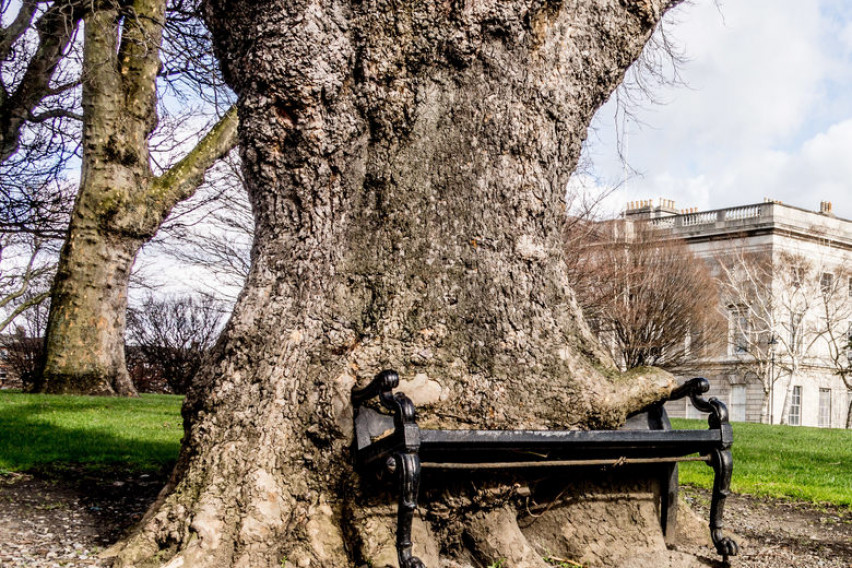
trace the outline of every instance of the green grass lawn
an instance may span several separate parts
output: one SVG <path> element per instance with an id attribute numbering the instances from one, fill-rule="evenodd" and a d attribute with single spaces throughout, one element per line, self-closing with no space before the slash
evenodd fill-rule
<path id="1" fill-rule="evenodd" d="M 0 391 L 0 471 L 24 471 L 32 469 L 61 467 L 66 464 L 94 467 L 117 467 L 145 470 L 159 469 L 174 463 L 178 453 L 182 431 L 180 412 L 182 397 L 169 395 L 144 395 L 136 399 L 71 396 L 37 395 Z"/>
<path id="2" fill-rule="evenodd" d="M 107 468 L 117 467 L 138 470 L 155 470 L 171 465 L 176 459 L 182 434 L 180 411 L 182 396 L 144 395 L 137 399 L 36 395 L 0 391 L 0 471 L 23 471 L 42 468 L 55 469 L 68 465 L 76 467 Z M 796 498 L 819 503 L 824 502 L 852 508 L 852 431 L 737 423 L 735 427 L 733 491 L 740 493 Z M 712 482 L 712 470 L 703 463 L 681 463 L 681 482 L 710 488 Z M 672 419 L 676 428 L 706 428 L 705 421 Z"/>
<path id="3" fill-rule="evenodd" d="M 732 489 L 737 493 L 795 498 L 818 503 L 829 503 L 852 508 L 852 430 L 828 429 L 745 423 L 735 423 L 733 452 L 734 462 Z M 684 483 L 710 488 L 712 484 L 712 469 L 701 463 L 686 463 L 680 465 L 680 481 Z M 671 419 L 675 428 L 706 428 L 706 420 Z"/>

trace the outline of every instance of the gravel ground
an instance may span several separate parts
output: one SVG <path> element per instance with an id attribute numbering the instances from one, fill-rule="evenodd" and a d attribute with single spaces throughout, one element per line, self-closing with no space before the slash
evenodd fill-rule
<path id="1" fill-rule="evenodd" d="M 97 558 L 98 554 L 121 537 L 136 522 L 140 519 L 165 482 L 166 474 L 130 474 L 120 471 L 94 475 L 81 471 L 67 470 L 45 474 L 7 474 L 0 476 L 0 568 L 73 568 L 104 565 Z"/>
<path id="2" fill-rule="evenodd" d="M 820 507 L 805 503 L 767 498 L 734 495 L 727 500 L 725 512 L 726 527 L 736 536 L 741 549 L 740 556 L 731 559 L 731 568 L 852 568 L 852 510 L 835 507 Z M 694 510 L 706 519 L 709 514 L 710 492 L 688 488 L 686 495 Z M 701 555 L 700 551 L 688 550 L 697 555 Z"/>
<path id="3" fill-rule="evenodd" d="M 104 475 L 92 475 L 82 471 L 42 474 L 7 474 L 0 476 L 0 568 L 77 568 L 104 565 L 97 557 L 103 549 L 115 542 L 140 518 L 165 481 L 165 473 L 141 475 L 117 471 Z M 734 496 L 728 500 L 726 517 L 729 529 L 739 537 L 742 555 L 732 559 L 730 568 L 852 568 L 852 510 L 818 506 L 764 498 Z M 706 517 L 710 493 L 699 490 L 687 490 L 687 497 L 697 512 Z M 711 550 L 685 550 L 702 557 L 713 556 Z"/>

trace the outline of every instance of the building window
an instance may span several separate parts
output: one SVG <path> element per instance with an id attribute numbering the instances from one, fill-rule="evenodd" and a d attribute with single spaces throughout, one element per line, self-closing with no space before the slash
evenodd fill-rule
<path id="1" fill-rule="evenodd" d="M 846 335 L 846 356 L 849 362 L 852 363 L 852 320 L 847 322 L 848 325 Z"/>
<path id="2" fill-rule="evenodd" d="M 791 402 L 789 410 L 788 421 L 789 425 L 801 425 L 801 412 L 802 390 L 802 386 L 793 386 L 791 397 Z"/>
<path id="3" fill-rule="evenodd" d="M 740 306 L 729 308 L 729 343 L 732 355 L 748 353 L 749 345 L 749 339 L 751 331 L 747 308 Z"/>
<path id="4" fill-rule="evenodd" d="M 731 406 L 730 419 L 731 421 L 740 422 L 746 422 L 746 414 L 747 394 L 745 385 L 733 385 L 731 389 L 730 406 Z"/>
<path id="5" fill-rule="evenodd" d="M 831 389 L 821 389 L 819 391 L 818 427 L 831 427 Z"/>
<path id="6" fill-rule="evenodd" d="M 834 279 L 834 274 L 829 272 L 825 272 L 821 274 L 820 281 L 820 287 L 821 293 L 825 296 L 831 295 L 833 289 Z"/>
<path id="7" fill-rule="evenodd" d="M 797 289 L 801 287 L 805 277 L 805 272 L 803 267 L 797 266 L 791 267 L 791 283 L 793 287 Z"/>

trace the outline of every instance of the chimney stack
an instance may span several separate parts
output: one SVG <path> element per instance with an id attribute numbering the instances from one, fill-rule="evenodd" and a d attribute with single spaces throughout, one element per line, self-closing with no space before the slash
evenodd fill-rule
<path id="1" fill-rule="evenodd" d="M 828 201 L 823 201 L 821 202 L 820 203 L 820 213 L 824 215 L 832 215 L 832 203 Z"/>

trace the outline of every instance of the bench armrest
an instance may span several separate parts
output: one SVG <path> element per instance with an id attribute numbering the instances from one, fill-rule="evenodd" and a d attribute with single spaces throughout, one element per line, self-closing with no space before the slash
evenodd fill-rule
<path id="1" fill-rule="evenodd" d="M 709 381 L 705 378 L 701 377 L 697 377 L 686 381 L 673 390 L 667 400 L 677 400 L 689 396 L 690 398 L 694 395 L 699 396 L 709 391 L 710 385 Z"/>
<path id="2" fill-rule="evenodd" d="M 405 424 L 414 424 L 416 420 L 416 410 L 411 400 L 402 392 L 393 393 L 393 389 L 399 385 L 399 377 L 396 371 L 390 370 L 384 370 L 377 374 L 369 384 L 362 388 L 352 388 L 351 399 L 355 413 L 356 420 L 360 409 L 364 403 L 374 398 L 378 398 L 382 406 L 393 413 L 396 428 L 402 429 Z"/>
<path id="3" fill-rule="evenodd" d="M 711 429 L 722 429 L 724 447 L 729 448 L 732 441 L 732 436 L 730 430 L 728 410 L 725 404 L 716 398 L 705 399 L 702 395 L 709 391 L 710 385 L 706 378 L 698 377 L 687 381 L 673 390 L 668 400 L 676 400 L 688 397 L 694 407 L 700 411 L 709 413 L 708 424 Z"/>
<path id="4" fill-rule="evenodd" d="M 351 401 L 354 408 L 360 407 L 369 400 L 377 397 L 386 398 L 391 396 L 392 390 L 398 386 L 399 382 L 399 376 L 394 370 L 384 370 L 376 375 L 370 383 L 362 388 L 353 388 L 351 392 Z"/>

